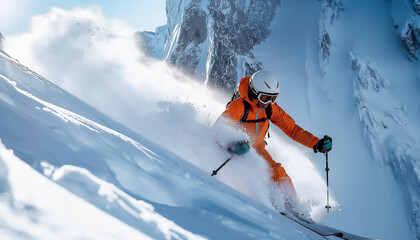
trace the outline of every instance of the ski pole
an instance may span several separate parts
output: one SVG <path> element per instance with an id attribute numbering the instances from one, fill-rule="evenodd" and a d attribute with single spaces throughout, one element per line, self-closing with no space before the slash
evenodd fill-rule
<path id="1" fill-rule="evenodd" d="M 212 172 L 211 176 L 212 176 L 216 175 L 219 170 L 228 162 L 233 158 L 232 157 L 228 158 L 221 166 L 218 167 L 220 168 L 218 168 Z"/>
<path id="2" fill-rule="evenodd" d="M 329 205 L 329 178 L 328 174 L 329 170 L 328 163 L 328 152 L 325 152 L 326 160 L 326 169 L 325 167 L 326 173 L 327 189 L 327 205 L 324 207 L 327 208 L 327 212 L 329 213 L 329 209 L 332 207 Z"/>

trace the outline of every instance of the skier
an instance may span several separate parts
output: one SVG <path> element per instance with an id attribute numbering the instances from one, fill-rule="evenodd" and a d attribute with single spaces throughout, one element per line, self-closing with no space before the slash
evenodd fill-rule
<path id="1" fill-rule="evenodd" d="M 259 71 L 250 76 L 243 78 L 240 82 L 237 91 L 233 97 L 231 102 L 226 106 L 226 109 L 217 120 L 215 124 L 228 123 L 236 125 L 249 136 L 249 141 L 240 141 L 232 143 L 228 147 L 228 151 L 238 155 L 242 155 L 248 152 L 251 147 L 266 160 L 272 172 L 271 178 L 274 183 L 286 189 L 288 194 L 287 199 L 293 203 L 296 199 L 296 192 L 290 178 L 281 164 L 274 161 L 265 148 L 266 143 L 264 139 L 269 127 L 269 120 L 278 127 L 287 135 L 294 140 L 312 149 L 316 152 L 326 153 L 332 149 L 332 139 L 326 135 L 321 140 L 314 136 L 309 132 L 296 125 L 295 122 L 275 101 L 279 93 L 279 82 L 275 75 L 266 71 Z"/>

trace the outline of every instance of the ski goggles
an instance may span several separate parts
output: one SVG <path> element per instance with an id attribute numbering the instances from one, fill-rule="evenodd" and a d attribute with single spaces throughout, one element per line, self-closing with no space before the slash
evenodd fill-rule
<path id="1" fill-rule="evenodd" d="M 272 104 L 274 103 L 276 99 L 278 94 L 271 94 L 263 93 L 259 93 L 258 95 L 258 99 L 262 104 L 266 104 L 270 103 Z"/>

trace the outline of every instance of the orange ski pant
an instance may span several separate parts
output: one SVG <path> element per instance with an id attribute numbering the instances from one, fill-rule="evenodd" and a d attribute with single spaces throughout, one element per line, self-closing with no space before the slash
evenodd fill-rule
<path id="1" fill-rule="evenodd" d="M 260 155 L 266 160 L 269 165 L 271 170 L 272 170 L 272 180 L 277 184 L 282 187 L 284 187 L 289 191 L 292 196 L 292 197 L 296 197 L 296 192 L 292 182 L 290 178 L 287 174 L 285 170 L 281 165 L 280 163 L 275 162 L 271 156 L 267 151 L 264 144 L 261 145 L 256 147 L 254 147 L 256 151 L 259 155 Z"/>

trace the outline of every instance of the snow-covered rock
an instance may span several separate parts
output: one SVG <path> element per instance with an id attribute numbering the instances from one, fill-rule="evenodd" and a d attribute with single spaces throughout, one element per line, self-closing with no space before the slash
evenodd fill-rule
<path id="1" fill-rule="evenodd" d="M 331 39 L 329 35 L 329 31 L 331 31 L 331 28 L 335 21 L 337 21 L 339 17 L 341 12 L 344 11 L 343 4 L 342 0 L 328 0 L 324 1 L 319 27 L 319 54 L 320 58 L 321 68 L 326 64 L 328 64 L 330 55 L 330 49 L 332 45 Z"/>
<path id="2" fill-rule="evenodd" d="M 406 49 L 409 54 L 409 57 L 414 57 L 412 58 L 418 59 L 420 44 L 420 0 L 415 0 L 407 1 L 391 0 L 392 11 L 392 15 L 396 31 L 403 45 Z"/>
<path id="3" fill-rule="evenodd" d="M 354 84 L 354 94 L 359 116 L 364 128 L 365 137 L 377 161 L 381 161 L 381 166 L 390 166 L 394 176 L 406 189 L 411 207 L 411 221 L 413 230 L 420 236 L 420 203 L 419 199 L 420 193 L 420 138 L 415 134 L 410 133 L 411 127 L 407 118 L 407 108 L 390 89 L 392 87 L 389 81 L 383 77 L 379 71 L 367 60 L 362 60 L 354 53 L 350 53 L 350 60 L 352 68 L 356 74 L 356 78 Z"/>
<path id="4" fill-rule="evenodd" d="M 358 109 L 359 116 L 362 123 L 365 124 L 365 133 L 371 147 L 376 139 L 382 138 L 388 129 L 392 119 L 395 123 L 404 125 L 404 118 L 403 113 L 404 107 L 398 107 L 393 104 L 382 105 L 380 101 L 389 91 L 386 94 L 385 92 L 390 86 L 389 82 L 374 68 L 370 62 L 359 59 L 355 53 L 350 53 L 350 60 L 352 69 L 356 72 L 356 79 L 354 83 L 354 95 Z M 399 111 L 392 111 L 393 109 Z M 379 107 L 383 109 L 378 109 Z"/>

